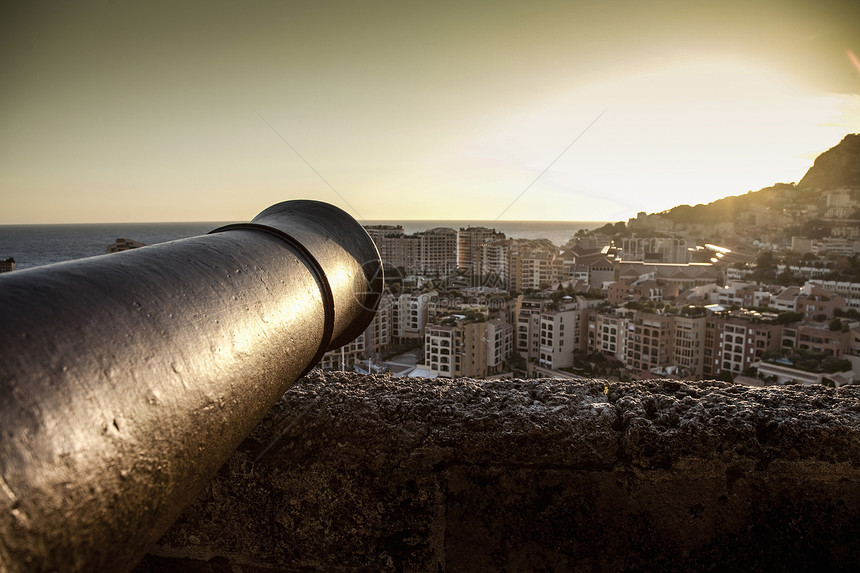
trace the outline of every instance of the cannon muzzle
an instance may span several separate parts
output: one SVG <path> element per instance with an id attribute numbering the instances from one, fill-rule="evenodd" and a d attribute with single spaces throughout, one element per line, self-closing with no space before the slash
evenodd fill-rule
<path id="1" fill-rule="evenodd" d="M 209 234 L 118 253 L 4 274 L 0 279 L 0 571 L 118 571 L 131 569 L 200 491 L 237 446 L 295 380 L 312 368 L 326 350 L 337 348 L 358 336 L 371 322 L 382 291 L 382 268 L 375 245 L 361 226 L 343 211 L 325 203 L 301 200 L 275 204 L 248 223 L 225 226 Z"/>

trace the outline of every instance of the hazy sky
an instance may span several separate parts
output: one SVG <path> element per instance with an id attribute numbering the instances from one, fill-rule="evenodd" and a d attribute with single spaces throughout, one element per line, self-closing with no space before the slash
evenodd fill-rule
<path id="1" fill-rule="evenodd" d="M 800 179 L 816 155 L 860 129 L 860 125 L 860 1 L 602 1 L 382 2 L 378 1 L 82 2 L 20 1 L 0 5 L 0 223 L 248 220 L 269 205 L 285 199 L 314 198 L 339 205 L 360 219 L 487 219 L 617 220 L 686 203 L 693 204 Z"/>

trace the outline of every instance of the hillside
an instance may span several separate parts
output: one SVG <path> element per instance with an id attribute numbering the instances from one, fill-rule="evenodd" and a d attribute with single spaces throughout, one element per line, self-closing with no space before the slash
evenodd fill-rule
<path id="1" fill-rule="evenodd" d="M 860 134 L 849 134 L 836 146 L 818 156 L 813 165 L 798 184 L 799 188 L 835 189 L 841 187 L 860 188 Z"/>
<path id="2" fill-rule="evenodd" d="M 842 188 L 852 189 L 852 193 L 860 193 L 860 134 L 849 134 L 837 145 L 818 156 L 811 167 L 799 183 L 781 183 L 742 195 L 727 197 L 707 204 L 689 205 L 680 205 L 658 214 L 674 223 L 699 225 L 734 221 L 736 217 L 744 213 L 766 210 L 779 212 L 789 209 L 799 209 L 807 212 L 809 206 L 822 207 L 824 199 L 820 192 Z"/>
<path id="3" fill-rule="evenodd" d="M 748 212 L 756 206 L 767 208 L 781 207 L 787 201 L 801 199 L 807 196 L 812 200 L 812 194 L 802 192 L 794 183 L 778 183 L 772 186 L 756 191 L 751 191 L 744 195 L 726 197 L 707 204 L 689 205 L 680 205 L 658 214 L 676 223 L 683 224 L 703 225 L 721 222 L 732 221 L 740 214 Z"/>

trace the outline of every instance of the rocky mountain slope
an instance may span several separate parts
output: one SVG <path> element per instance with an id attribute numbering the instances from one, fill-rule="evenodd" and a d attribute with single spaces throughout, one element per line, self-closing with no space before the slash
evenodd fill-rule
<path id="1" fill-rule="evenodd" d="M 860 134 L 849 134 L 837 145 L 822 154 L 815 160 L 813 165 L 797 185 L 800 189 L 836 189 L 841 187 L 860 188 Z"/>
<path id="2" fill-rule="evenodd" d="M 860 134 L 849 134 L 837 145 L 820 155 L 799 183 L 781 183 L 742 195 L 728 197 L 706 204 L 678 206 L 658 214 L 676 223 L 703 224 L 732 221 L 739 214 L 756 209 L 784 209 L 788 207 L 802 208 L 823 201 L 821 191 L 848 188 L 860 196 Z"/>

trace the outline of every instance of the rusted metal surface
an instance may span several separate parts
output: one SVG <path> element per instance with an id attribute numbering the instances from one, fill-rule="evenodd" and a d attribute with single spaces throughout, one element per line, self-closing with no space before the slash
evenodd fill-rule
<path id="1" fill-rule="evenodd" d="M 0 571 L 123 570 L 132 567 L 194 497 L 283 392 L 328 349 L 335 348 L 358 336 L 371 321 L 383 284 L 376 247 L 359 224 L 338 208 L 312 201 L 290 201 L 268 208 L 249 224 L 230 226 L 206 235 L 98 257 L 10 273 L 0 277 Z"/>

